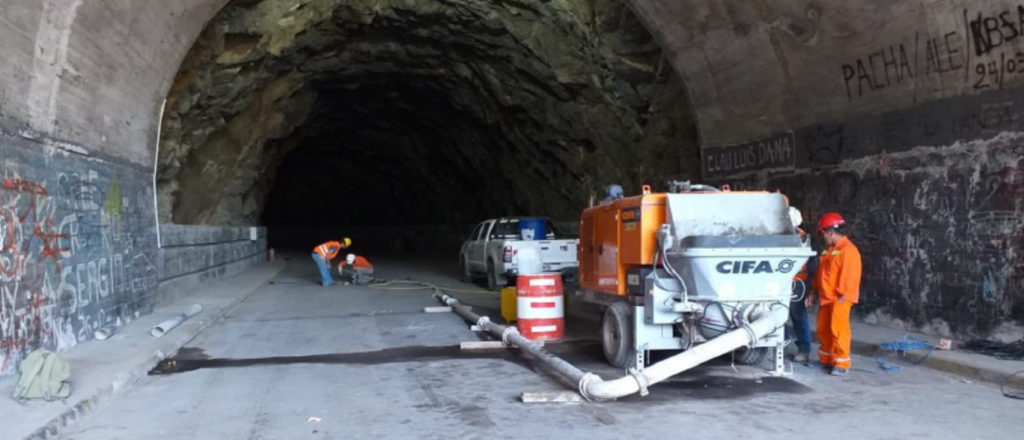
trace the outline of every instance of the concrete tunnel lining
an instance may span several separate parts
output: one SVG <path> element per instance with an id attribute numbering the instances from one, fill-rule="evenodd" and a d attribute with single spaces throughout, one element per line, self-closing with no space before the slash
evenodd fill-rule
<path id="1" fill-rule="evenodd" d="M 1024 299 L 1019 290 L 1020 187 L 1021 77 L 1014 72 L 989 76 L 988 65 L 1020 50 L 1024 39 L 1011 37 L 1014 26 L 979 33 L 971 25 L 1017 14 L 1019 3 L 954 1 L 929 6 L 907 2 L 631 0 L 629 6 L 659 44 L 658 72 L 671 65 L 679 76 L 661 76 L 678 84 L 666 103 L 687 102 L 686 107 L 655 106 L 692 135 L 700 130 L 700 162 L 696 150 L 670 148 L 677 137 L 651 138 L 652 149 L 633 155 L 637 137 L 604 136 L 606 143 L 581 144 L 584 163 L 609 144 L 617 152 L 562 176 L 527 179 L 521 199 L 483 202 L 459 221 L 489 214 L 531 211 L 571 220 L 576 206 L 606 178 L 636 186 L 665 176 L 692 176 L 741 188 L 781 188 L 812 219 L 819 213 L 837 209 L 855 221 L 865 255 L 877 263 L 866 268 L 865 289 L 871 292 L 857 313 L 870 322 L 946 335 L 1007 337 L 1018 334 L 1024 319 Z M 226 9 L 224 0 L 190 0 L 157 3 L 11 0 L 5 4 L 0 50 L 8 61 L 0 65 L 0 123 L 4 169 L 3 208 L 26 211 L 25 189 L 45 189 L 37 204 L 50 210 L 40 224 L 59 245 L 59 260 L 38 257 L 19 292 L 5 293 L 3 339 L 8 355 L 41 346 L 63 349 L 90 338 L 85 326 L 70 317 L 80 315 L 97 321 L 147 310 L 155 294 L 159 258 L 155 244 L 151 176 L 160 104 L 166 96 L 182 96 L 175 77 L 211 19 Z M 288 121 L 290 112 L 318 99 L 313 88 L 278 76 L 258 88 L 276 133 L 260 133 L 263 154 L 256 163 L 230 164 L 250 177 L 208 182 L 189 194 L 212 188 L 233 194 L 228 204 L 215 197 L 184 210 L 182 222 L 222 223 L 239 212 L 240 223 L 257 223 L 263 207 L 258 203 L 273 187 L 260 177 L 298 141 L 293 132 L 329 123 L 322 113 L 310 112 L 307 125 Z M 100 283 L 76 285 L 77 268 L 111 263 L 116 255 L 128 269 L 137 266 L 139 281 L 101 290 Z M 580 12 L 562 24 L 586 29 L 584 41 L 612 41 L 593 36 L 605 31 L 588 23 L 619 23 L 594 13 L 613 2 L 553 2 L 547 6 Z M 308 23 L 286 15 L 294 4 L 271 11 L 276 25 L 292 30 L 264 43 L 289 58 L 286 48 L 309 35 L 300 29 Z M 191 153 L 161 161 L 161 215 L 169 222 L 175 209 L 172 169 L 188 163 Z M 773 150 L 779 153 L 727 168 L 709 167 L 709 158 Z M 228 52 L 245 54 L 255 40 L 243 32 L 225 32 L 222 41 Z M 53 249 L 44 237 L 23 236 L 24 255 L 51 255 Z M 885 61 L 904 51 L 915 60 L 914 71 L 885 69 Z M 629 160 L 655 158 L 660 150 L 678 167 L 654 170 Z M 229 126 L 228 119 L 253 107 L 227 106 L 208 126 Z M 468 175 L 431 190 L 426 194 L 460 194 Z M 636 109 L 624 100 L 607 113 L 620 121 Z M 201 176 L 207 164 L 198 161 L 177 171 Z M 599 60 L 616 46 L 597 43 L 590 54 Z M 302 15 L 337 2 L 318 0 L 297 11 Z M 483 157 L 478 173 L 495 175 L 492 157 Z M 260 1 L 240 1 L 227 9 L 260 7 Z M 545 179 L 572 183 L 559 194 Z M 58 237 L 76 225 L 80 240 Z M 453 94 L 438 94 L 447 105 L 456 110 Z M 520 181 L 506 179 L 499 187 L 519 188 Z M 589 123 L 577 131 L 616 125 Z M 518 126 L 523 121 L 513 119 L 498 126 Z M 518 137 L 505 129 L 501 138 Z M 526 2 L 502 2 L 502 8 Z"/>

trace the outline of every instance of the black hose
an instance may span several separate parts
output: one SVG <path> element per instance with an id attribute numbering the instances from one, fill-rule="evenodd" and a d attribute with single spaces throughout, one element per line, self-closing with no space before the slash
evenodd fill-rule
<path id="1" fill-rule="evenodd" d="M 657 265 L 658 258 L 660 255 L 660 246 L 656 246 L 653 263 L 653 269 L 652 274 L 654 278 L 655 285 L 659 288 L 666 291 L 670 291 L 672 290 L 661 284 L 661 279 L 658 275 L 657 270 L 658 270 Z"/>
<path id="2" fill-rule="evenodd" d="M 961 346 L 961 350 L 991 356 L 1001 360 L 1024 360 L 1024 339 L 1010 343 L 1004 343 L 999 341 L 991 340 L 976 339 L 968 342 Z"/>
<path id="3" fill-rule="evenodd" d="M 680 293 L 684 295 L 687 293 L 686 286 L 681 277 L 677 275 L 671 267 L 662 245 L 663 244 L 662 240 L 658 237 L 655 249 L 654 260 L 652 261 L 653 265 L 653 273 L 655 284 L 658 288 L 667 291 L 672 291 L 672 289 L 667 288 L 660 283 L 660 278 L 657 273 L 658 259 L 659 256 L 664 256 L 664 265 L 666 269 L 680 284 L 681 289 Z"/>

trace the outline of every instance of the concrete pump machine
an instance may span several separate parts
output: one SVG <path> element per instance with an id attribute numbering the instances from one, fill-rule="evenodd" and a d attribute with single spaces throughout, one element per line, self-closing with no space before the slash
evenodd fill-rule
<path id="1" fill-rule="evenodd" d="M 640 373 L 648 367 L 648 355 L 655 350 L 692 351 L 709 344 L 705 351 L 733 352 L 736 362 L 755 365 L 774 355 L 775 373 L 782 373 L 784 333 L 794 278 L 813 254 L 808 236 L 799 233 L 792 221 L 787 197 L 779 193 L 760 191 L 733 191 L 685 182 L 670 182 L 668 192 L 652 194 L 647 186 L 642 195 L 609 200 L 583 211 L 580 228 L 578 298 L 604 306 L 601 333 L 604 354 L 611 365 Z M 688 356 L 675 356 L 681 361 Z"/>

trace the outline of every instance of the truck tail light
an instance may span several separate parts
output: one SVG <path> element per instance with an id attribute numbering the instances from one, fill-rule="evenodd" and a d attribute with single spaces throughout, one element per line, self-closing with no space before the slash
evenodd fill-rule
<path id="1" fill-rule="evenodd" d="M 505 246 L 503 250 L 503 262 L 507 263 L 511 263 L 512 262 L 513 254 L 513 250 L 512 246 Z"/>

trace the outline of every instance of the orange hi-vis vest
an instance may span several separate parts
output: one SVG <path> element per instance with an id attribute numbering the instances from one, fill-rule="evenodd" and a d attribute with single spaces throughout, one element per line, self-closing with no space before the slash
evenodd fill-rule
<path id="1" fill-rule="evenodd" d="M 325 261 L 329 261 L 335 258 L 340 251 L 343 247 L 341 243 L 337 241 L 329 241 L 314 248 L 314 252 L 320 255 Z"/>
<path id="2" fill-rule="evenodd" d="M 820 293 L 820 301 L 823 305 L 832 303 L 843 297 L 845 301 L 854 304 L 859 303 L 859 292 L 862 270 L 861 256 L 858 249 L 846 236 L 839 240 L 837 244 L 824 250 L 821 254 L 819 265 L 813 282 L 814 288 Z"/>

